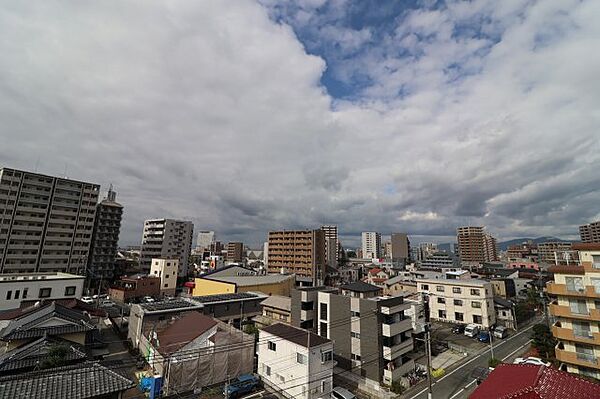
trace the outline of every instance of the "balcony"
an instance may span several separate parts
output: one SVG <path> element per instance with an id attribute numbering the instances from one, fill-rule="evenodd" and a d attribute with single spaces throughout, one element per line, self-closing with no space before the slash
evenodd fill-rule
<path id="1" fill-rule="evenodd" d="M 413 346 L 413 342 L 412 337 L 404 341 L 390 347 L 383 345 L 383 355 L 384 359 L 389 360 L 395 359 L 395 358 L 412 350 Z"/>
<path id="2" fill-rule="evenodd" d="M 548 283 L 547 288 L 548 294 L 560 296 L 568 296 L 586 298 L 584 297 L 595 298 L 600 298 L 600 292 L 596 291 L 594 286 L 586 286 L 579 290 L 569 290 L 565 284 Z M 600 270 L 597 271 L 600 272 Z"/>
<path id="3" fill-rule="evenodd" d="M 555 324 L 552 328 L 552 332 L 555 337 L 562 340 L 578 342 L 595 345 L 600 345 L 600 333 L 596 332 L 590 332 L 588 336 L 578 335 L 574 333 L 574 330 L 560 327 Z"/>
<path id="4" fill-rule="evenodd" d="M 555 349 L 556 358 L 561 362 L 588 367 L 596 369 L 600 369 L 599 359 L 597 356 L 567 351 L 563 349 L 559 349 L 557 344 L 557 346 Z"/>
<path id="5" fill-rule="evenodd" d="M 382 332 L 383 336 L 390 337 L 394 336 L 408 330 L 412 329 L 412 321 L 410 318 L 406 318 L 406 319 L 389 324 L 383 323 L 382 326 Z"/>
<path id="6" fill-rule="evenodd" d="M 586 273 L 600 273 L 600 264 L 596 264 L 596 266 L 594 266 L 593 262 L 582 262 L 582 264 Z"/>
<path id="7" fill-rule="evenodd" d="M 413 370 L 415 366 L 414 364 L 414 360 L 411 359 L 405 363 L 400 366 L 395 367 L 394 370 L 389 370 L 385 368 L 383 373 L 384 383 L 391 385 L 392 382 L 400 379 L 404 375 Z"/>
<path id="8" fill-rule="evenodd" d="M 550 314 L 554 316 L 561 317 L 577 319 L 593 321 L 600 321 L 600 309 L 587 309 L 588 312 L 583 314 L 577 313 L 573 313 L 568 306 L 563 306 L 556 304 L 550 304 Z"/>

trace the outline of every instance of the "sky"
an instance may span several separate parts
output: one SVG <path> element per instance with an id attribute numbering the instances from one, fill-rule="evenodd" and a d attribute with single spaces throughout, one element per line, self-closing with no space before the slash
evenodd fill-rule
<path id="1" fill-rule="evenodd" d="M 578 238 L 577 225 L 600 219 L 600 62 L 600 2 L 591 0 L 356 1 L 346 0 L 111 1 L 83 2 L 50 0 L 26 1 L 11 0 L 0 3 L 0 165 L 99 183 L 104 193 L 112 183 L 125 210 L 120 243 L 139 244 L 144 219 L 166 217 L 193 221 L 197 230 L 215 230 L 222 241 L 239 240 L 257 247 L 272 229 L 318 228 L 322 224 L 338 224 L 344 245 L 357 246 L 361 231 L 408 232 L 416 240 L 449 241 L 459 225 L 483 225 L 498 238 L 550 236 Z"/>

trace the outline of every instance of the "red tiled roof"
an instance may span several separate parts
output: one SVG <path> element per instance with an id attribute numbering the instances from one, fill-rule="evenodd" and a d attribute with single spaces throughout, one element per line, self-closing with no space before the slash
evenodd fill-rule
<path id="1" fill-rule="evenodd" d="M 380 268 L 374 268 L 370 270 L 369 273 L 370 274 L 377 274 L 382 271 Z"/>
<path id="2" fill-rule="evenodd" d="M 582 399 L 591 399 L 600 398 L 600 385 L 576 377 L 570 374 L 550 367 L 528 365 L 500 364 L 469 397 L 469 399 L 563 399 L 571 398 Z"/>
<path id="3" fill-rule="evenodd" d="M 572 249 L 576 250 L 585 251 L 593 251 L 600 250 L 600 243 L 583 243 L 579 242 L 581 243 L 573 243 L 572 245 Z"/>
<path id="4" fill-rule="evenodd" d="M 213 318 L 194 311 L 186 314 L 173 322 L 167 327 L 157 332 L 158 339 L 159 343 L 158 350 L 161 354 L 165 355 L 172 354 L 218 324 Z"/>

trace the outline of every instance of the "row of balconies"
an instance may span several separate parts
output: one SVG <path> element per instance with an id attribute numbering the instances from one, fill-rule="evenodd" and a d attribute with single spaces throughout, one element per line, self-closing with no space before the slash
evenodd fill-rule
<path id="1" fill-rule="evenodd" d="M 600 291 L 597 291 L 595 287 L 590 285 L 584 286 L 580 289 L 576 289 L 569 287 L 565 284 L 551 283 L 547 283 L 547 290 L 548 294 L 560 296 L 572 296 L 579 297 L 600 298 Z"/>
<path id="2" fill-rule="evenodd" d="M 584 343 L 594 345 L 600 345 L 600 332 L 590 332 L 585 335 L 581 333 L 576 334 L 574 330 L 572 329 L 560 327 L 555 324 L 552 327 L 552 332 L 555 338 L 564 340 Z"/>
<path id="3" fill-rule="evenodd" d="M 600 358 L 594 354 L 581 353 L 568 351 L 559 347 L 563 344 L 559 343 L 555 348 L 556 359 L 562 362 L 596 369 L 600 369 Z"/>
<path id="4" fill-rule="evenodd" d="M 589 308 L 583 309 L 576 313 L 572 311 L 569 306 L 563 306 L 556 303 L 550 303 L 550 314 L 557 317 L 561 317 L 578 319 L 585 320 L 596 321 L 600 321 L 600 309 Z"/>
<path id="5" fill-rule="evenodd" d="M 383 357 L 387 360 L 391 360 L 411 351 L 413 348 L 413 338 L 408 338 L 408 339 L 390 347 L 383 345 Z"/>

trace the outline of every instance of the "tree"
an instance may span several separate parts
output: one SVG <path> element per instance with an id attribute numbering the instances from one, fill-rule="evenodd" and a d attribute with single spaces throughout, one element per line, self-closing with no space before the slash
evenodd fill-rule
<path id="1" fill-rule="evenodd" d="M 406 389 L 403 384 L 399 381 L 393 381 L 391 387 L 390 386 L 391 391 L 397 394 L 402 394 L 405 390 Z"/>
<path id="2" fill-rule="evenodd" d="M 496 358 L 490 358 L 488 362 L 488 366 L 492 368 L 494 368 L 499 364 L 501 363 L 501 360 Z"/>
<path id="3" fill-rule="evenodd" d="M 546 324 L 537 324 L 533 327 L 532 340 L 532 346 L 537 349 L 541 357 L 545 359 L 555 359 L 554 347 L 556 346 L 556 340 L 553 336 L 551 331 Z"/>
<path id="4" fill-rule="evenodd" d="M 40 368 L 44 369 L 63 366 L 63 365 L 67 364 L 68 347 L 64 345 L 54 345 L 49 348 L 47 353 L 44 359 L 40 364 Z"/>

